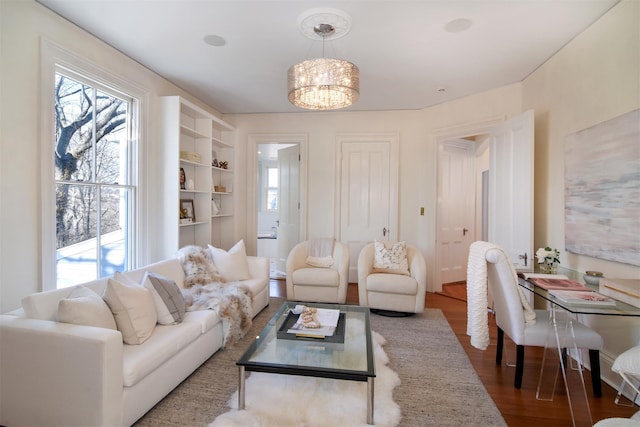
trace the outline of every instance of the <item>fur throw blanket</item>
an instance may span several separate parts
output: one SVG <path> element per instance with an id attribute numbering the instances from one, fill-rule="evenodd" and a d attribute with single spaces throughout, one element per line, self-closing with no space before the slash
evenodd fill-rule
<path id="1" fill-rule="evenodd" d="M 195 246 L 187 246 L 178 251 L 177 257 L 180 261 L 185 274 L 183 294 L 187 311 L 191 311 L 211 309 L 215 311 L 221 319 L 223 324 L 223 347 L 232 345 L 243 337 L 252 325 L 252 312 L 253 296 L 247 287 L 237 282 L 225 282 L 205 249 Z"/>

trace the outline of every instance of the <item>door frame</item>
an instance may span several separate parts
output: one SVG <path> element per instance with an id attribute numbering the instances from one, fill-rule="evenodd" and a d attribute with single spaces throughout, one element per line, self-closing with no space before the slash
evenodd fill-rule
<path id="1" fill-rule="evenodd" d="M 300 148 L 300 158 L 299 195 L 300 199 L 299 222 L 299 239 L 302 241 L 307 239 L 307 169 L 308 135 L 301 133 L 292 134 L 270 133 L 260 134 L 249 134 L 247 145 L 247 198 L 246 227 L 246 239 L 245 243 L 248 253 L 257 254 L 257 212 L 258 208 L 257 204 L 258 186 L 258 146 L 261 144 L 297 144 Z"/>
<path id="2" fill-rule="evenodd" d="M 491 129 L 507 120 L 507 117 L 501 115 L 481 121 L 468 123 L 439 129 L 434 133 L 436 143 L 434 147 L 435 152 L 434 156 L 436 164 L 435 170 L 436 194 L 437 199 L 439 196 L 439 184 L 441 169 L 439 162 L 439 154 L 440 146 L 449 140 L 456 139 L 463 139 L 483 135 L 488 135 Z M 428 285 L 428 291 L 433 292 L 442 292 L 442 284 L 441 265 L 442 255 L 440 246 L 438 240 L 439 235 L 438 231 L 440 226 L 438 219 L 439 213 L 436 205 L 436 213 L 434 222 L 435 226 L 434 232 L 435 252 L 434 281 L 432 285 Z M 478 233 L 477 227 L 474 227 L 474 233 Z"/>

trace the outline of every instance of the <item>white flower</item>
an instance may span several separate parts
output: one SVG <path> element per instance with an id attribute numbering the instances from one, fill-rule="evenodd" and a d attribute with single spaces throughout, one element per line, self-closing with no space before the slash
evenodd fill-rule
<path id="1" fill-rule="evenodd" d="M 551 263 L 555 262 L 560 263 L 559 258 L 560 252 L 556 249 L 552 249 L 549 247 L 545 247 L 543 248 L 539 248 L 536 253 L 536 257 L 539 264 L 546 263 L 544 262 Z"/>

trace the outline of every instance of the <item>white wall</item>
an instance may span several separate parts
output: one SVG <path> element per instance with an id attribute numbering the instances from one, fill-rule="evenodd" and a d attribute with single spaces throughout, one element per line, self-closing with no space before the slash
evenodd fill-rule
<path id="1" fill-rule="evenodd" d="M 335 192 L 339 185 L 337 168 L 336 135 L 344 133 L 398 133 L 400 142 L 399 155 L 399 221 L 398 238 L 419 247 L 427 260 L 429 273 L 428 283 L 431 288 L 434 282 L 436 195 L 436 178 L 437 138 L 458 132 L 462 129 L 476 129 L 491 119 L 512 117 L 520 112 L 521 97 L 520 84 L 515 84 L 457 100 L 428 109 L 417 111 L 350 112 L 346 111 L 310 113 L 228 115 L 224 117 L 234 122 L 238 130 L 236 137 L 238 148 L 247 164 L 251 164 L 248 157 L 256 155 L 240 148 L 246 146 L 250 134 L 297 134 L 304 133 L 308 135 L 308 160 L 307 193 L 308 201 L 307 236 L 338 236 L 337 219 L 339 212 Z M 247 239 L 247 247 L 250 252 L 255 250 L 251 243 L 253 239 Z M 237 211 L 246 211 L 248 205 L 236 206 Z M 420 217 L 420 207 L 425 207 L 425 215 Z M 252 228 L 249 224 L 245 224 L 245 231 Z"/>
<path id="2" fill-rule="evenodd" d="M 640 3 L 633 0 L 624 0 L 566 46 L 525 80 L 522 85 L 523 97 L 523 110 L 532 109 L 536 110 L 535 209 L 535 247 L 547 245 L 561 249 L 561 265 L 577 271 L 596 270 L 609 277 L 629 278 L 640 277 L 639 267 L 564 252 L 564 140 L 567 135 L 640 108 Z M 603 352 L 603 375 L 608 376 L 617 385 L 618 377 L 610 373 L 607 366 L 615 356 L 631 346 L 640 344 L 640 319 L 586 316 L 580 320 L 588 323 L 602 334 L 606 343 Z"/>
<path id="3" fill-rule="evenodd" d="M 21 297 L 41 290 L 41 228 L 40 224 L 41 194 L 40 190 L 41 112 L 41 72 L 40 49 L 41 38 L 46 38 L 111 73 L 127 79 L 147 90 L 150 108 L 160 95 L 181 95 L 217 114 L 169 82 L 82 30 L 32 0 L 0 0 L 0 136 L 0 313 L 20 307 Z M 157 139 L 153 124 L 155 111 L 152 107 L 148 113 L 147 133 L 148 149 L 143 163 L 147 166 L 146 182 L 154 183 L 161 172 L 155 166 L 159 147 L 152 145 Z M 141 219 L 141 224 L 148 225 L 145 244 L 150 249 L 143 253 L 142 263 L 154 260 L 153 240 L 159 231 L 153 228 L 153 214 Z M 150 184 L 146 190 L 147 198 L 143 202 L 152 210 L 158 199 L 157 188 Z"/>

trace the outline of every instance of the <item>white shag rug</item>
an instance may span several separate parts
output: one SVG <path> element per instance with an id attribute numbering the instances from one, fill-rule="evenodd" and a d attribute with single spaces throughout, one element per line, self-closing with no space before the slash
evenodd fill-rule
<path id="1" fill-rule="evenodd" d="M 367 382 L 361 382 L 331 379 L 252 372 L 246 381 L 245 394 L 245 410 L 237 411 L 238 392 L 233 393 L 228 403 L 232 410 L 217 417 L 208 427 L 323 427 L 327 426 L 356 427 L 366 426 Z M 376 368 L 376 375 L 374 383 L 374 425 L 382 427 L 396 427 L 401 419 L 400 406 L 393 401 L 393 389 L 401 383 L 398 375 L 388 367 L 389 360 L 382 347 L 387 341 L 379 334 L 372 331 Z"/>

